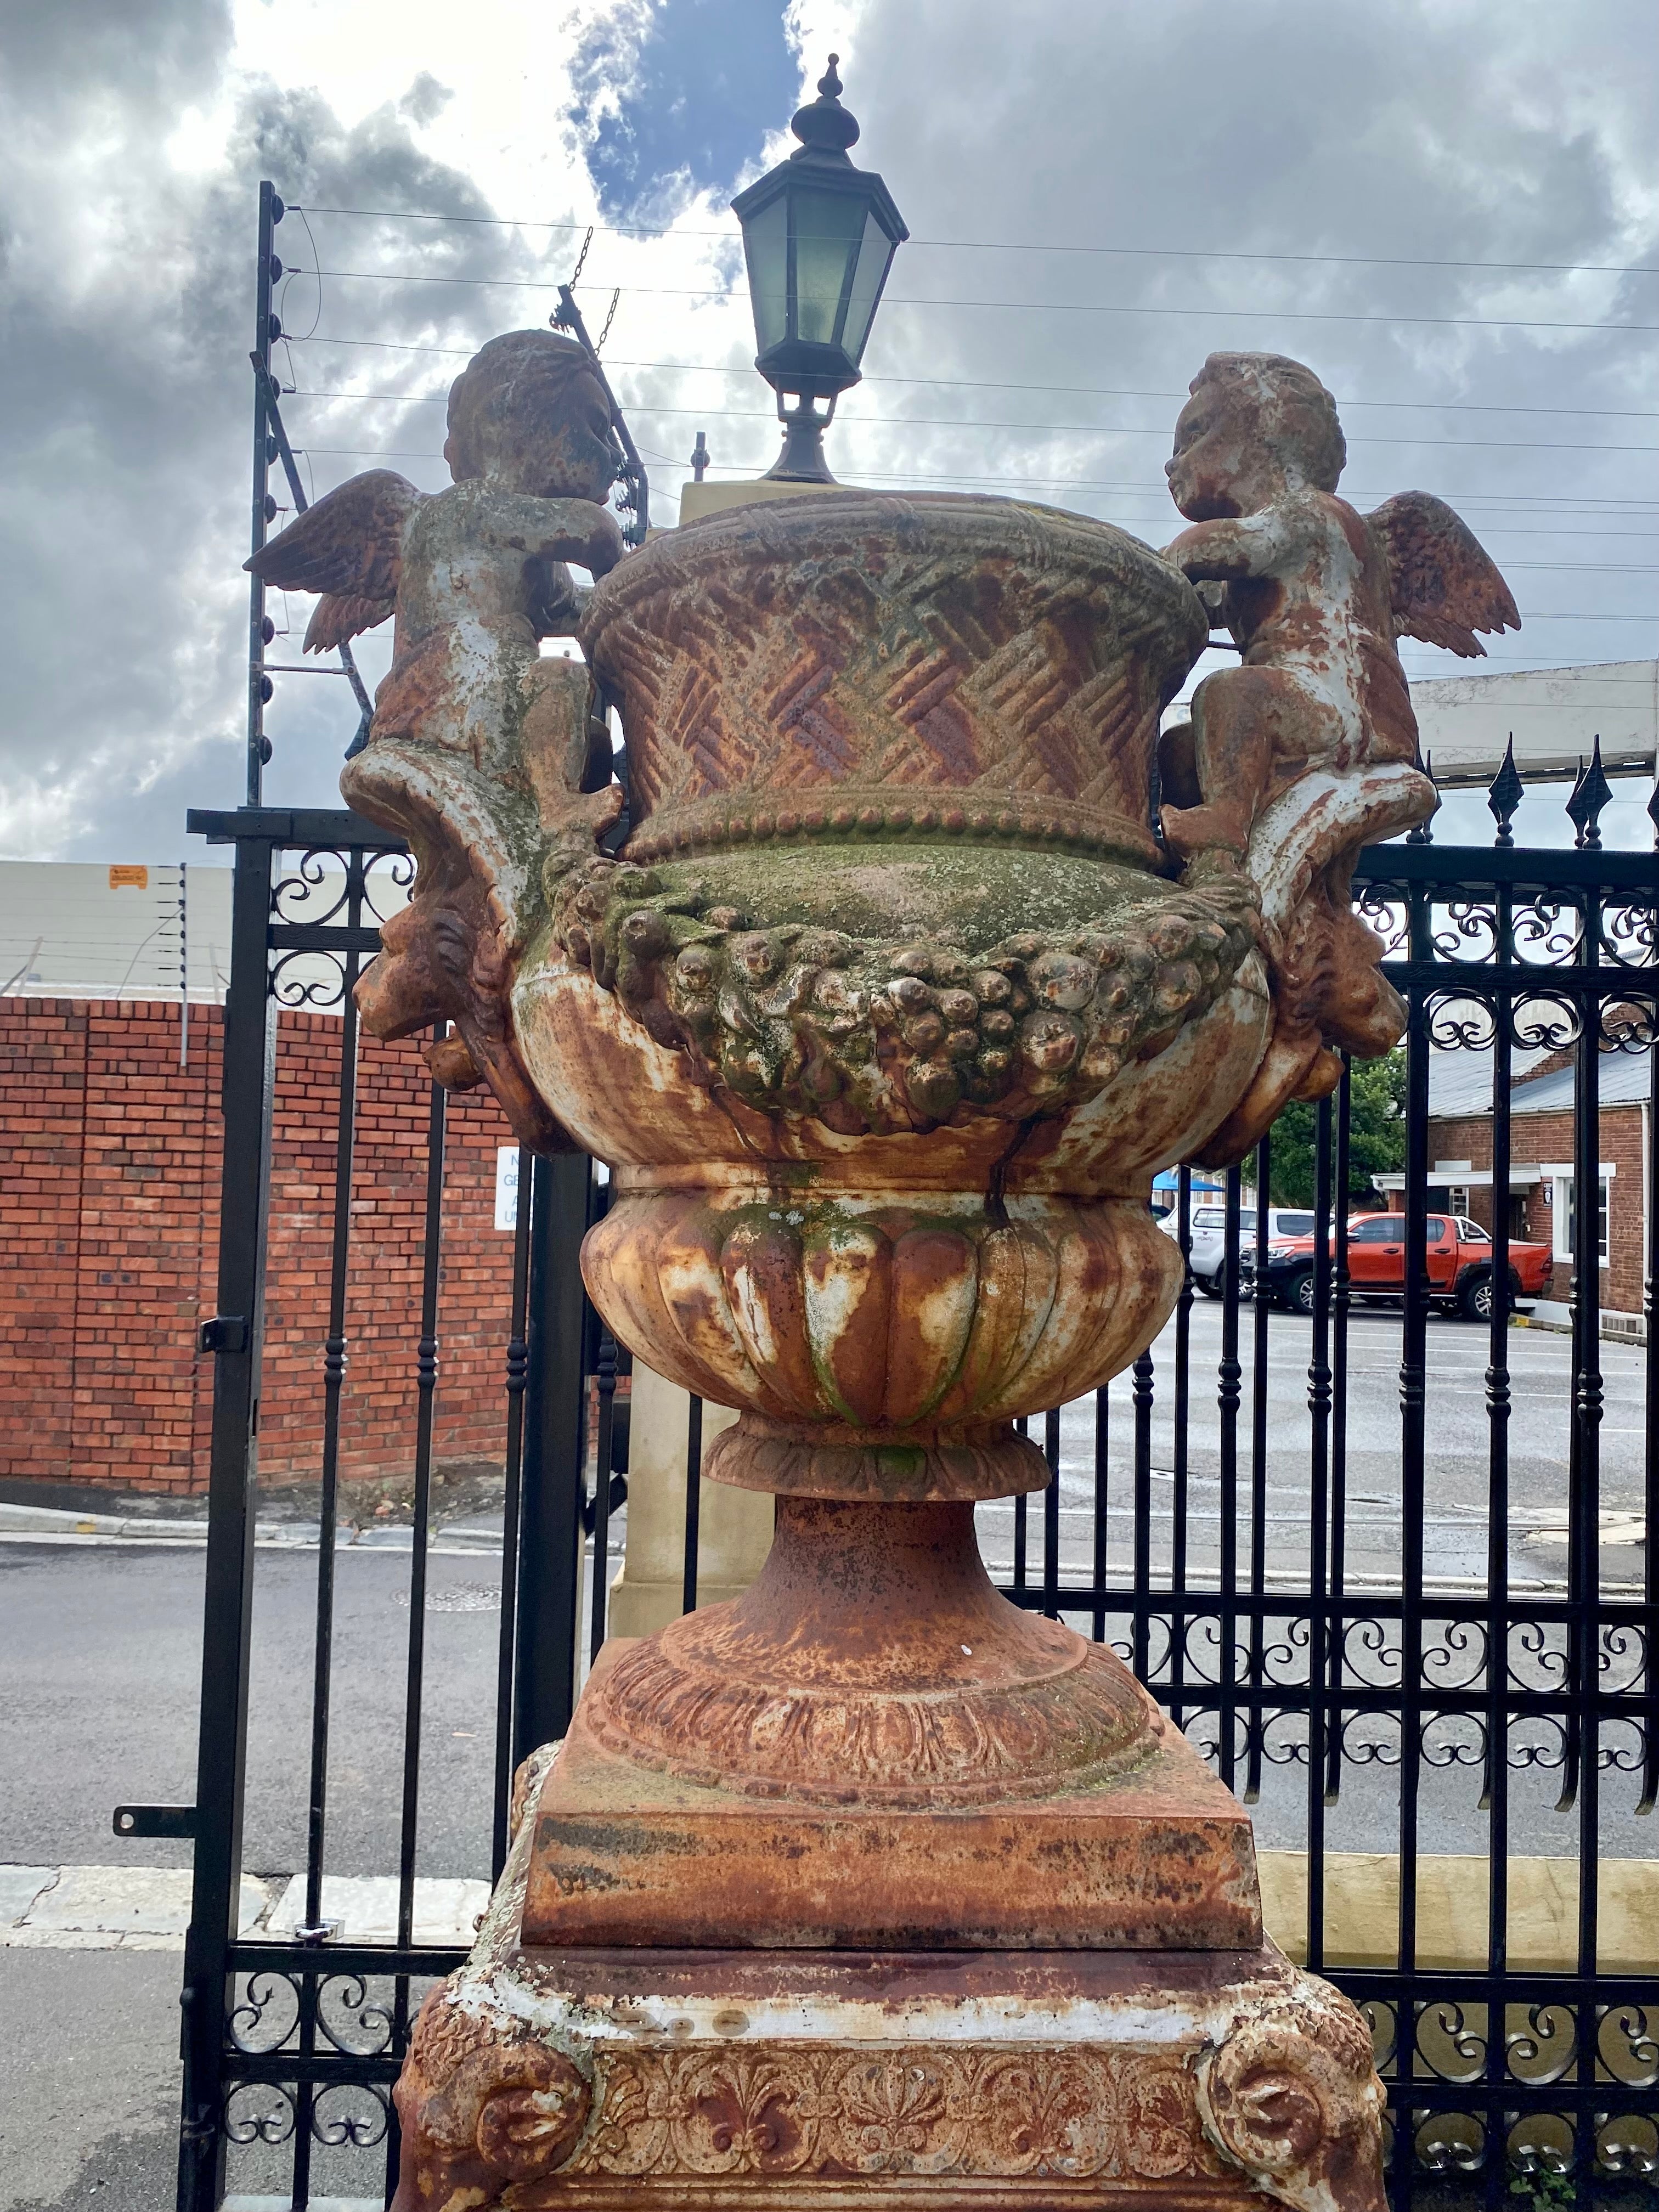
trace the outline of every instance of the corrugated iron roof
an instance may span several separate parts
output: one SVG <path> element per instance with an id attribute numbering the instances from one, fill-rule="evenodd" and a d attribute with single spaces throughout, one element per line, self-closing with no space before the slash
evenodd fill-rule
<path id="1" fill-rule="evenodd" d="M 1460 1049 L 1432 1053 L 1429 1070 L 1429 1114 L 1434 1120 L 1486 1116 L 1492 1112 L 1493 1055 L 1490 1050 Z M 1604 1051 L 1600 1057 L 1599 1099 L 1602 1106 L 1636 1105 L 1650 1099 L 1651 1078 L 1649 1052 Z M 1513 1115 L 1572 1110 L 1576 1076 L 1571 1066 L 1511 1085 L 1511 1111 Z M 1521 1079 L 1551 1055 L 1545 1048 L 1516 1049 L 1511 1054 L 1512 1071 Z"/>

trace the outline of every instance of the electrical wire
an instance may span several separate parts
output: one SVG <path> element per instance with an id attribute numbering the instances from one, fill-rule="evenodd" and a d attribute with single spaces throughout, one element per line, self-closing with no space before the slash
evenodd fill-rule
<path id="1" fill-rule="evenodd" d="M 962 310 L 983 310 L 1027 314 L 1039 312 L 1262 321 L 1333 322 L 1395 327 L 1400 325 L 1644 333 L 1659 331 L 1659 323 L 1570 322 L 1542 319 L 1413 315 L 1397 313 L 1378 315 L 1342 311 L 1307 311 L 1256 307 L 1233 309 L 1220 306 L 1175 307 L 1135 303 L 1048 302 L 1028 301 L 911 298 L 885 294 L 884 306 Z M 481 289 L 552 289 L 546 279 L 466 276 L 415 272 L 319 270 L 306 272 L 335 280 L 458 285 Z M 747 291 L 734 285 L 726 289 L 635 285 L 619 288 L 625 296 L 672 297 L 732 301 L 748 297 Z"/>
<path id="2" fill-rule="evenodd" d="M 1072 487 L 1162 500 L 1163 495 L 1143 485 L 1060 475 L 1018 476 L 1005 472 L 971 474 L 963 472 L 877 471 L 863 472 L 890 482 L 1000 483 L 1004 483 Z M 1585 502 L 1549 495 L 1442 493 L 1440 496 L 1469 505 L 1480 503 L 1523 507 L 1565 504 L 1576 512 L 1593 512 Z M 441 459 L 441 449 L 346 448 L 313 447 L 306 449 L 316 454 L 341 458 L 392 458 Z M 1380 500 L 1389 495 L 1352 492 L 1344 493 L 1350 503 L 1362 506 L 1373 498 Z M 1608 500 L 1596 504 L 1622 507 L 1652 507 L 1651 501 Z M 749 479 L 733 477 L 707 479 L 714 482 L 742 482 Z M 670 466 L 689 467 L 688 463 L 668 461 Z"/>
<path id="3" fill-rule="evenodd" d="M 912 238 L 907 241 L 912 246 L 934 249 L 1030 253 L 1035 252 L 1119 258 L 1181 258 L 1334 265 L 1470 269 L 1521 273 L 1601 273 L 1619 275 L 1659 275 L 1659 269 L 1639 264 L 1561 264 L 1352 255 L 1291 254 L 1255 251 Z M 586 230 L 603 235 L 718 239 L 738 244 L 741 234 L 732 229 L 698 230 L 639 225 L 592 225 L 583 222 L 459 215 L 425 211 L 373 210 L 313 206 L 312 213 L 373 219 L 432 222 L 523 229 Z"/>
<path id="4" fill-rule="evenodd" d="M 1079 435 L 1091 437 L 1144 436 L 1168 441 L 1170 433 L 1168 426 L 1089 425 L 1069 423 L 1022 423 L 992 418 L 938 417 L 847 413 L 837 418 L 843 424 L 893 424 L 914 428 L 982 428 L 1026 433 L 1041 436 Z M 1598 442 L 1450 439 L 1411 436 L 1395 437 L 1357 435 L 1346 438 L 1349 445 L 1381 445 L 1504 451 L 1564 451 L 1578 453 L 1651 453 L 1659 456 L 1659 444 L 1626 445 Z M 633 411 L 645 415 L 706 419 L 710 410 L 631 403 Z M 724 409 L 717 419 L 775 422 L 775 410 Z M 302 393 L 295 396 L 354 396 Z"/>
<path id="5" fill-rule="evenodd" d="M 1078 386 L 980 380 L 899 377 L 868 373 L 860 379 L 862 385 L 887 384 L 933 388 L 1028 392 L 1068 396 L 1132 398 L 1182 402 L 1190 395 L 1185 391 Z M 1438 401 L 1384 402 L 1338 398 L 1338 407 L 1419 411 L 1542 414 L 1589 416 L 1597 419 L 1659 420 L 1659 410 L 1561 407 Z M 618 361 L 613 357 L 610 368 L 749 378 L 754 375 L 752 362 L 732 367 L 677 362 Z M 298 396 L 373 400 L 399 400 L 408 404 L 446 404 L 448 392 L 418 393 L 342 392 L 306 388 Z"/>

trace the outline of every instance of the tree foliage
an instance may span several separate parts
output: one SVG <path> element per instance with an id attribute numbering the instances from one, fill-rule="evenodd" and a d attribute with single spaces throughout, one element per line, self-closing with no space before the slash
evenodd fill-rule
<path id="1" fill-rule="evenodd" d="M 1352 1064 L 1348 1204 L 1371 1200 L 1375 1175 L 1398 1171 L 1405 1158 L 1405 1054 L 1398 1048 L 1380 1060 Z M 1269 1177 L 1271 1200 L 1280 1205 L 1308 1206 L 1314 1202 L 1316 1103 L 1297 1102 L 1286 1108 L 1272 1127 Z M 1254 1158 L 1243 1163 L 1244 1179 L 1254 1180 Z"/>

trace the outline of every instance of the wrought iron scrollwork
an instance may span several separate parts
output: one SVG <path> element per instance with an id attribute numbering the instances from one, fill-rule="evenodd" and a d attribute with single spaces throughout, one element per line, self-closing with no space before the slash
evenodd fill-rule
<path id="1" fill-rule="evenodd" d="M 273 881 L 270 896 L 271 921 L 322 927 L 334 922 L 347 911 L 352 894 L 353 876 L 349 854 L 337 849 L 314 848 L 306 850 L 287 874 Z"/>
<path id="2" fill-rule="evenodd" d="M 328 949 L 294 949 L 279 954 L 270 964 L 269 988 L 280 1006 L 297 1010 L 323 1011 L 338 1007 L 343 1003 L 346 987 L 344 956 Z"/>
<path id="3" fill-rule="evenodd" d="M 239 2145 L 260 2143 L 274 2147 L 292 2140 L 296 2129 L 296 2106 L 294 2093 L 285 2086 L 263 2081 L 234 2083 L 225 2097 L 222 2125 L 227 2142 Z"/>
<path id="4" fill-rule="evenodd" d="M 362 903 L 365 921 L 383 924 L 404 903 L 415 879 L 417 866 L 412 854 L 406 853 L 380 853 L 365 856 Z M 393 899 L 392 893 L 404 895 Z"/>
<path id="5" fill-rule="evenodd" d="M 316 2021 L 318 2032 L 331 2048 L 345 2056 L 360 2057 L 380 2054 L 392 2048 L 396 2020 L 388 2002 L 371 1998 L 367 1980 L 359 1973 L 325 1976 L 319 1982 L 317 1995 Z"/>
<path id="6" fill-rule="evenodd" d="M 273 1969 L 263 1969 L 243 1978 L 240 1998 L 228 2014 L 226 2036 L 232 2050 L 251 2056 L 265 2056 L 286 2047 L 297 2032 L 301 2007 L 299 1977 Z"/>
<path id="7" fill-rule="evenodd" d="M 386 2090 L 369 2083 L 334 2081 L 325 2085 L 319 2092 L 312 2106 L 311 2130 L 314 2141 L 334 2148 L 349 2144 L 358 2148 L 371 2148 L 386 2141 L 390 2122 L 390 2099 Z"/>

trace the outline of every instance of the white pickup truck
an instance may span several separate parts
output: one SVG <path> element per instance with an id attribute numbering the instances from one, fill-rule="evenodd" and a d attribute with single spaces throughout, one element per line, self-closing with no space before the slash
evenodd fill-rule
<path id="1" fill-rule="evenodd" d="M 1224 1249 L 1225 1210 L 1223 1205 L 1206 1200 L 1191 1204 L 1189 1266 L 1195 1286 L 1212 1297 L 1221 1297 Z M 1271 1206 L 1267 1210 L 1269 1242 L 1312 1235 L 1316 1224 L 1312 1210 Z M 1244 1203 L 1240 1209 L 1241 1249 L 1255 1247 L 1258 1229 L 1257 1208 L 1254 1203 Z M 1173 1208 L 1161 1218 L 1160 1225 L 1170 1237 L 1179 1237 L 1178 1208 Z"/>

